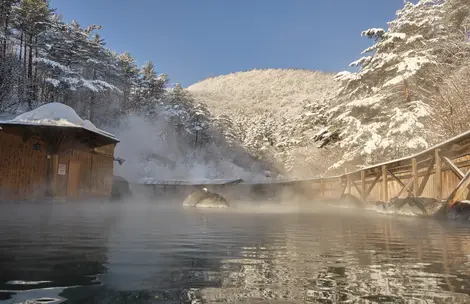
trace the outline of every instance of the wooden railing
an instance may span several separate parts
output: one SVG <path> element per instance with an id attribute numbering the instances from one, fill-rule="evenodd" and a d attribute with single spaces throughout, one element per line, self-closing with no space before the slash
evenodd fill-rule
<path id="1" fill-rule="evenodd" d="M 341 176 L 313 179 L 309 180 L 320 198 L 341 198 L 347 194 L 352 195 L 364 201 L 377 201 L 388 202 L 391 198 L 416 197 L 426 197 L 438 200 L 446 200 L 450 208 L 458 200 L 466 199 L 469 194 L 468 187 L 470 183 L 470 132 L 466 132 L 447 141 L 411 156 L 363 168 L 353 172 L 346 172 Z"/>

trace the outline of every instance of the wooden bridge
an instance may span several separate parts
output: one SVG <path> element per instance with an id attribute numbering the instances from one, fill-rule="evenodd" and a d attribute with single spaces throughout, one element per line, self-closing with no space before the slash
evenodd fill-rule
<path id="1" fill-rule="evenodd" d="M 391 198 L 420 197 L 433 198 L 439 201 L 445 201 L 448 209 L 460 200 L 465 200 L 469 197 L 470 173 L 470 131 L 469 131 L 414 155 L 371 166 L 352 172 L 347 172 L 340 176 L 321 178 L 310 180 L 312 188 L 318 193 L 317 197 L 330 199 L 343 197 L 347 194 L 354 196 L 365 202 L 374 201 L 389 202 Z"/>

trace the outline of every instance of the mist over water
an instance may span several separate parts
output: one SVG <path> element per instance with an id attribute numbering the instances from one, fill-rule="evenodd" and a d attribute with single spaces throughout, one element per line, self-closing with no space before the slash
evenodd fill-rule
<path id="1" fill-rule="evenodd" d="M 128 201 L 120 203 L 99 202 L 52 204 L 4 204 L 0 216 L 0 303 L 24 303 L 38 299 L 48 303 L 164 303 L 265 302 L 277 300 L 292 303 L 468 303 L 470 299 L 470 226 L 416 218 L 391 216 L 345 208 L 327 207 L 317 202 L 309 202 L 310 206 L 286 202 L 281 205 L 271 202 L 238 202 L 233 209 L 215 210 L 191 208 L 183 209 L 178 201 Z"/>
<path id="2" fill-rule="evenodd" d="M 233 159 L 236 153 L 228 148 L 214 143 L 200 149 L 196 149 L 177 136 L 174 128 L 162 119 L 150 122 L 142 117 L 134 115 L 129 115 L 121 120 L 118 127 L 108 130 L 118 137 L 120 141 L 117 145 L 115 151 L 116 156 L 126 160 L 122 165 L 115 163 L 115 174 L 124 178 L 130 182 L 137 183 L 142 179 L 167 180 L 195 180 L 223 178 L 241 178 L 247 181 L 256 182 L 267 180 L 263 170 L 258 163 L 251 159 L 247 159 L 243 167 L 234 163 Z"/>

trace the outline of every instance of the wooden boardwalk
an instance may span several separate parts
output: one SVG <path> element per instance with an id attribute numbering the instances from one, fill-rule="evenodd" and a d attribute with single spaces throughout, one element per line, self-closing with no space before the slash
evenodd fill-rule
<path id="1" fill-rule="evenodd" d="M 347 194 L 352 195 L 364 201 L 378 201 L 387 202 L 393 198 L 420 197 L 433 198 L 440 201 L 447 201 L 449 208 L 453 206 L 457 200 L 464 200 L 468 198 L 469 194 L 468 186 L 470 185 L 470 131 L 469 131 L 414 155 L 371 166 L 352 172 L 347 172 L 340 176 L 311 179 L 311 186 L 320 198 L 340 198 Z"/>

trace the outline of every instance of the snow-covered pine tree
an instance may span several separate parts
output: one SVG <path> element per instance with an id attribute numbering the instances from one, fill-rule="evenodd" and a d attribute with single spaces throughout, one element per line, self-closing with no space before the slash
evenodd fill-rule
<path id="1" fill-rule="evenodd" d="M 140 72 L 135 93 L 133 97 L 133 102 L 135 109 L 137 113 L 147 114 L 158 102 L 162 98 L 165 93 L 165 88 L 167 84 L 168 80 L 166 74 L 162 74 L 158 75 L 155 70 L 153 63 L 149 61 L 145 63 Z"/>
<path id="2" fill-rule="evenodd" d="M 426 101 L 435 93 L 436 84 L 442 80 L 441 66 L 453 60 L 454 50 L 448 48 L 457 30 L 456 25 L 446 21 L 450 11 L 447 6 L 451 0 L 422 0 L 417 3 L 406 2 L 405 7 L 397 12 L 397 18 L 389 23 L 389 29 L 371 29 L 363 32 L 362 35 L 373 39 L 377 42 L 362 53 L 367 55 L 350 65 L 360 67 L 359 73 L 344 72 L 337 74 L 337 79 L 342 82 L 342 90 L 327 104 L 333 104 L 331 108 L 321 108 L 312 124 L 319 126 L 321 122 L 325 123 L 317 136 L 320 141 L 332 143 L 339 139 L 338 148 L 345 151 L 344 157 L 336 166 L 348 161 L 359 164 L 376 162 L 410 153 L 428 146 L 432 139 L 424 128 L 424 121 L 433 112 Z"/>
<path id="3" fill-rule="evenodd" d="M 137 66 L 135 58 L 128 52 L 123 53 L 118 56 L 120 69 L 121 69 L 122 81 L 123 95 L 123 99 L 121 107 L 125 112 L 135 112 L 137 107 L 134 104 L 133 96 L 138 82 L 139 73 L 139 69 Z"/>
<path id="4" fill-rule="evenodd" d="M 37 87 L 35 84 L 35 78 L 33 74 L 33 62 L 34 54 L 37 54 L 38 50 L 38 36 L 46 31 L 48 26 L 48 21 L 53 11 L 49 6 L 49 2 L 42 0 L 22 0 L 19 5 L 17 16 L 17 27 L 23 34 L 24 56 L 25 68 L 27 71 L 28 84 L 26 97 L 28 104 L 28 108 L 32 110 L 32 103 L 37 97 Z"/>

